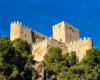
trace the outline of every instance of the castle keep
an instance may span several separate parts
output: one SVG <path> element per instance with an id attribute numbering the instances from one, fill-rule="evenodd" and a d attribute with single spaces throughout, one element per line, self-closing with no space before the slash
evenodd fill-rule
<path id="1" fill-rule="evenodd" d="M 62 49 L 62 53 L 64 54 L 68 52 L 72 52 L 72 51 L 76 52 L 76 54 L 79 59 L 80 62 L 85 55 L 86 55 L 86 51 L 91 48 L 92 48 L 92 39 L 90 38 L 85 38 L 81 39 L 79 34 L 79 30 L 76 28 L 65 22 L 64 21 L 57 24 L 52 27 L 53 35 L 53 37 L 49 37 L 43 34 L 38 32 L 26 27 L 27 26 L 22 25 L 22 23 L 18 21 L 16 22 L 12 22 L 10 26 L 11 30 L 10 28 L 11 32 L 10 30 L 10 40 L 12 41 L 18 38 L 20 38 L 27 41 L 28 43 L 32 45 L 32 53 L 34 56 L 34 60 L 36 60 L 38 62 L 42 62 L 42 61 L 44 58 L 45 54 L 47 54 L 47 49 L 48 51 L 49 47 L 58 47 Z"/>

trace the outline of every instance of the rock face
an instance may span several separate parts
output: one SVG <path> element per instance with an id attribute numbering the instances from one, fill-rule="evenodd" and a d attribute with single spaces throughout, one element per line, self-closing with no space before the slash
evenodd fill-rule
<path id="1" fill-rule="evenodd" d="M 18 22 L 12 22 L 10 28 L 11 28 L 10 31 L 10 40 L 12 41 L 18 38 L 20 38 L 27 41 L 28 43 L 32 45 L 32 54 L 34 55 L 34 59 L 38 62 L 42 62 L 44 58 L 44 57 L 47 52 L 50 46 L 51 47 L 58 47 L 62 49 L 62 53 L 65 54 L 65 53 L 73 51 L 77 53 L 76 54 L 80 61 L 81 61 L 84 56 L 85 56 L 86 52 L 86 50 L 90 49 L 91 47 L 92 49 L 92 39 L 90 38 L 85 39 L 87 38 L 82 39 L 84 40 L 80 39 L 79 32 L 80 31 L 76 28 L 65 22 L 64 21 L 57 24 L 52 27 L 53 31 L 53 37 L 47 37 L 47 36 L 43 34 L 33 30 L 29 28 L 27 28 L 24 26 L 23 26 L 21 22 L 17 21 Z"/>

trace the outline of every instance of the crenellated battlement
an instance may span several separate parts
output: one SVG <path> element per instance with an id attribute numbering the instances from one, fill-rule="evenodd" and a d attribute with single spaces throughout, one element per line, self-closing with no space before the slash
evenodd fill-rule
<path id="1" fill-rule="evenodd" d="M 22 28 L 24 28 L 33 32 L 37 35 L 38 35 L 48 38 L 48 36 L 41 33 L 35 30 L 30 28 L 30 27 L 27 26 L 22 24 L 22 22 L 18 21 L 14 21 L 10 24 L 13 25 L 17 25 L 21 27 Z"/>
<path id="2" fill-rule="evenodd" d="M 61 24 L 63 26 L 70 27 L 77 30 L 78 31 L 80 30 L 76 28 L 72 25 L 64 21 L 61 22 L 54 25 L 52 26 L 54 27 L 58 27 L 59 26 L 60 28 Z"/>
<path id="3" fill-rule="evenodd" d="M 18 21 L 14 21 L 10 23 L 12 24 L 10 25 L 18 25 L 22 26 L 22 22 Z"/>
<path id="4" fill-rule="evenodd" d="M 44 58 L 44 57 L 47 52 L 49 47 L 58 47 L 62 49 L 62 54 L 64 54 L 68 52 L 71 53 L 69 52 L 75 51 L 77 56 L 79 57 L 79 60 L 81 60 L 84 56 L 86 54 L 86 50 L 90 49 L 91 47 L 92 49 L 92 39 L 90 38 L 84 38 L 86 37 L 82 38 L 84 39 L 80 38 L 79 34 L 79 30 L 73 26 L 68 23 L 67 23 L 63 21 L 57 24 L 53 25 L 52 30 L 53 28 L 53 37 L 48 37 L 48 36 L 41 33 L 32 29 L 27 26 L 22 24 L 22 22 L 18 21 L 14 21 L 10 24 L 11 28 L 10 39 L 12 41 L 18 38 L 20 38 L 27 41 L 28 43 L 32 45 L 32 54 L 34 55 L 34 59 L 37 61 L 41 62 Z"/>
<path id="5" fill-rule="evenodd" d="M 45 38 L 45 39 L 39 42 L 34 43 L 31 45 L 37 46 L 38 45 L 42 45 L 40 44 L 46 43 L 50 45 L 61 47 L 66 47 L 64 43 L 61 42 L 49 37 L 50 38 Z"/>
<path id="6" fill-rule="evenodd" d="M 89 38 L 84 37 L 83 40 L 81 37 L 79 40 L 68 43 L 67 42 L 67 47 L 71 47 L 75 45 L 79 46 L 80 45 L 85 45 L 83 46 L 87 45 L 91 45 L 92 47 L 92 39 L 88 37 Z"/>
<path id="7" fill-rule="evenodd" d="M 72 51 L 76 52 L 76 54 L 79 59 L 80 62 L 86 54 L 86 51 L 91 48 L 92 48 L 92 40 L 93 39 L 84 37 L 83 40 L 81 37 L 79 40 L 68 43 L 67 46 L 68 52 L 74 52 Z"/>
<path id="8" fill-rule="evenodd" d="M 13 25 L 17 25 L 23 28 L 30 30 L 33 30 L 31 28 L 27 26 L 22 24 L 22 22 L 18 21 L 14 21 L 12 22 L 11 23 L 11 27 Z"/>
<path id="9" fill-rule="evenodd" d="M 50 44 L 57 47 L 57 46 L 62 48 L 65 47 L 66 47 L 65 44 L 52 38 L 48 38 L 50 39 L 49 42 Z"/>
<path id="10" fill-rule="evenodd" d="M 46 38 L 50 38 L 48 36 L 41 33 L 37 31 L 32 29 L 32 33 L 33 32 L 37 35 L 39 35 Z"/>
<path id="11" fill-rule="evenodd" d="M 42 61 L 44 56 L 47 52 L 47 50 L 51 47 L 58 47 L 62 49 L 63 54 L 65 54 L 67 52 L 67 48 L 64 43 L 62 43 L 52 38 L 45 38 L 45 39 L 39 42 L 33 43 L 32 46 L 32 52 L 35 57 L 34 57 L 36 61 Z"/>

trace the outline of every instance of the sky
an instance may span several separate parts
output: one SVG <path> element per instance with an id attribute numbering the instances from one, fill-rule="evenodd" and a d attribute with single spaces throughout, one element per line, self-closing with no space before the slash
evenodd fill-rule
<path id="1" fill-rule="evenodd" d="M 80 30 L 80 34 L 81 38 L 86 37 L 91 37 L 93 40 L 94 47 L 95 46 L 100 48 L 100 0 L 0 0 L 0 36 L 4 35 L 9 36 L 10 34 L 10 23 L 14 21 L 21 21 L 24 25 L 28 26 L 33 29 L 49 36 L 52 36 L 52 27 L 53 25 L 58 23 L 62 21 L 65 21 L 74 26 Z"/>

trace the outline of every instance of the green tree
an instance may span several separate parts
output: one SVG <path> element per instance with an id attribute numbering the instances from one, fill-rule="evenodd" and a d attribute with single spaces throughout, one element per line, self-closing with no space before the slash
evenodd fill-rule
<path id="1" fill-rule="evenodd" d="M 72 53 L 66 53 L 63 57 L 64 60 L 62 61 L 64 61 L 63 64 L 68 67 L 70 67 L 74 65 L 78 64 L 78 59 L 75 52 L 70 52 Z"/>
<path id="2" fill-rule="evenodd" d="M 31 61 L 33 60 L 33 56 L 31 52 L 31 47 L 27 42 L 20 39 L 17 39 L 13 41 L 10 41 L 9 38 L 3 37 L 0 39 L 0 74 L 6 77 L 5 78 L 5 79 L 10 80 L 28 80 L 26 79 L 31 80 L 35 80 L 35 75 L 37 74 L 32 74 L 36 72 L 35 71 L 31 66 Z M 27 75 L 28 76 L 23 76 L 23 75 Z"/>
<path id="3" fill-rule="evenodd" d="M 76 53 L 75 52 L 67 53 L 66 55 L 62 55 L 62 52 L 60 48 L 56 48 L 52 47 L 48 50 L 48 52 L 44 58 L 45 69 L 46 77 L 46 78 L 51 79 L 52 79 L 53 75 L 54 76 L 56 80 L 58 77 L 58 80 L 66 80 L 67 77 L 68 80 L 72 79 L 72 75 L 67 76 L 66 77 L 66 73 L 68 75 L 69 70 L 67 69 L 70 67 L 77 64 L 78 62 L 78 58 L 77 60 Z M 76 74 L 72 73 L 70 73 L 74 75 Z"/>
<path id="4" fill-rule="evenodd" d="M 81 62 L 82 64 L 86 64 L 90 66 L 91 67 L 93 67 L 99 64 L 100 64 L 100 50 L 96 48 L 94 48 L 87 50 L 87 51 L 86 55 Z"/>
<path id="5" fill-rule="evenodd" d="M 84 79 L 87 80 L 99 80 L 100 78 L 100 74 L 99 76 L 100 72 L 100 64 L 99 66 L 100 62 L 100 50 L 96 48 L 92 48 L 92 49 L 87 50 L 87 54 L 86 55 L 80 63 L 80 65 L 83 64 L 86 66 L 84 72 L 85 70 Z"/>
<path id="6" fill-rule="evenodd" d="M 80 79 L 89 80 L 99 80 L 100 78 L 100 64 L 99 66 L 100 62 L 100 50 L 96 48 L 93 48 L 89 50 L 87 50 L 87 54 L 86 55 L 80 63 L 79 63 L 76 55 L 75 52 L 68 53 L 62 56 L 60 51 L 60 55 L 58 57 L 57 53 L 58 54 L 55 50 L 56 49 L 57 51 L 57 48 L 51 48 L 49 52 L 47 53 L 49 54 L 46 54 L 44 62 L 45 64 L 45 71 L 47 75 L 47 79 L 50 80 L 52 80 L 52 76 L 56 75 L 54 76 L 56 76 L 55 80 L 82 80 Z"/>
<path id="7" fill-rule="evenodd" d="M 60 61 L 62 60 L 62 52 L 61 54 L 62 50 L 60 48 L 56 48 L 52 47 L 47 51 L 49 52 L 45 55 L 44 59 L 45 69 L 46 77 L 49 78 L 53 76 L 55 76 L 61 72 L 62 63 L 61 65 Z"/>

